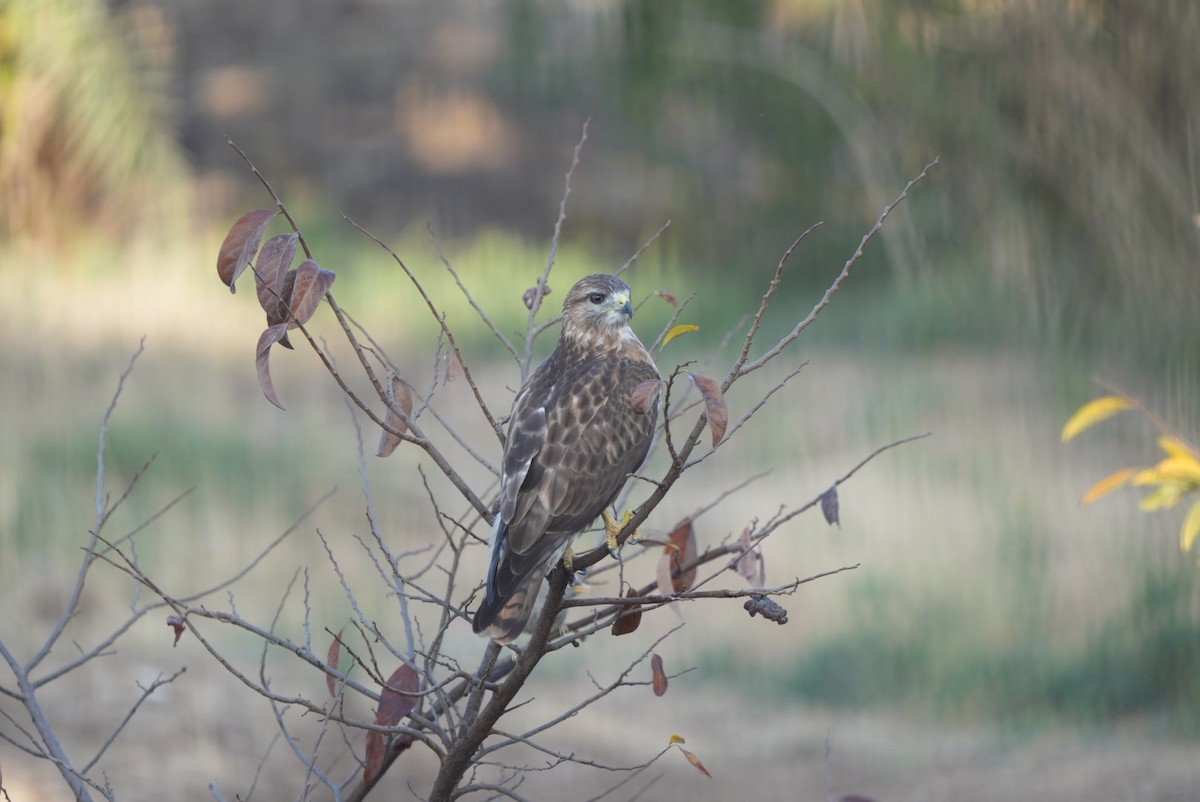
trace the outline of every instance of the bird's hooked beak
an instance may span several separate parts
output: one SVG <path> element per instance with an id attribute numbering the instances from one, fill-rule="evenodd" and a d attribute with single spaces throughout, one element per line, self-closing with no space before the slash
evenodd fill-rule
<path id="1" fill-rule="evenodd" d="M 614 297 L 613 311 L 622 311 L 627 318 L 632 319 L 634 311 L 631 301 L 628 295 L 624 293 L 617 293 Z"/>

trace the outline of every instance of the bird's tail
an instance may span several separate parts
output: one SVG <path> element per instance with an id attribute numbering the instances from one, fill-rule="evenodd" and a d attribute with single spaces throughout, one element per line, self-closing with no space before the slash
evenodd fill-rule
<path id="1" fill-rule="evenodd" d="M 529 577 L 510 597 L 486 598 L 477 611 L 473 620 L 473 629 L 476 634 L 506 643 L 516 640 L 522 633 L 529 619 L 544 581 L 539 574 Z"/>

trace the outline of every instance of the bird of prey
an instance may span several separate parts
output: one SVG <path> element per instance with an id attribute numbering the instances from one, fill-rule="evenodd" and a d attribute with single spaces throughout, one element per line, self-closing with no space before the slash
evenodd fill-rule
<path id="1" fill-rule="evenodd" d="M 564 298 L 561 335 L 553 353 L 531 374 L 514 399 L 503 458 L 499 509 L 494 520 L 485 597 L 473 620 L 473 631 L 505 643 L 517 639 L 526 625 L 544 577 L 562 556 L 572 540 L 610 506 L 631 473 L 643 463 L 652 441 L 657 415 L 657 404 L 634 400 L 634 389 L 661 379 L 649 354 L 629 325 L 633 312 L 628 284 L 614 275 L 598 274 L 580 279 Z"/>

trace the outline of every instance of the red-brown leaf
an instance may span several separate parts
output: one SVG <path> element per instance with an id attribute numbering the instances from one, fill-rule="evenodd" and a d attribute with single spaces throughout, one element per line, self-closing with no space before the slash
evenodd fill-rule
<path id="1" fill-rule="evenodd" d="M 527 309 L 532 309 L 535 302 L 538 298 L 538 290 L 536 286 L 527 289 L 523 294 L 522 300 Z M 541 298 L 551 293 L 550 286 L 543 286 L 541 293 Z"/>
<path id="2" fill-rule="evenodd" d="M 327 652 L 326 665 L 336 672 L 339 668 L 342 628 L 338 632 L 334 637 Z M 328 690 L 331 696 L 336 697 L 339 678 L 327 672 L 325 677 Z"/>
<path id="3" fill-rule="evenodd" d="M 665 673 L 662 657 L 657 654 L 653 654 L 651 659 L 652 681 L 652 688 L 655 695 L 661 697 L 667 692 L 668 686 L 668 679 Z"/>
<path id="4" fill-rule="evenodd" d="M 286 336 L 287 324 L 281 323 L 268 327 L 260 336 L 256 350 L 256 366 L 259 384 L 267 399 L 273 404 L 281 409 L 285 409 L 277 396 L 270 373 L 269 358 L 271 346 Z"/>
<path id="5" fill-rule="evenodd" d="M 288 328 L 295 328 L 309 321 L 332 285 L 336 277 L 334 273 L 319 267 L 313 259 L 307 259 L 297 267 L 293 285 L 289 300 L 289 309 L 293 317 L 288 324 Z"/>
<path id="6" fill-rule="evenodd" d="M 692 765 L 705 776 L 709 778 L 712 776 L 697 756 L 693 753 L 678 746 L 679 750 Z"/>
<path id="7" fill-rule="evenodd" d="M 399 432 L 408 432 L 407 416 L 411 415 L 413 403 L 411 392 L 406 384 L 397 376 L 393 374 L 390 379 L 388 396 L 389 404 L 386 411 L 385 424 Z M 391 455 L 402 440 L 396 435 L 384 428 L 381 433 L 381 437 L 377 452 L 378 457 L 386 457 Z M 395 412 L 396 408 L 403 413 L 403 417 Z"/>
<path id="8" fill-rule="evenodd" d="M 667 290 L 659 290 L 657 295 L 672 306 L 678 306 L 679 301 L 676 294 Z"/>
<path id="9" fill-rule="evenodd" d="M 719 384 L 710 378 L 690 372 L 687 375 L 693 384 L 700 391 L 705 403 L 708 422 L 712 435 L 712 441 L 714 448 L 724 436 L 728 423 L 728 409 L 721 390 Z"/>
<path id="10" fill-rule="evenodd" d="M 640 606 L 629 606 L 615 619 L 610 632 L 614 636 L 621 636 L 634 632 L 640 625 L 642 614 Z M 634 598 L 638 595 L 633 587 L 628 587 L 625 598 Z"/>
<path id="11" fill-rule="evenodd" d="M 267 225 L 278 213 L 272 210 L 261 209 L 245 213 L 235 222 L 227 234 L 220 248 L 217 264 L 218 277 L 230 288 L 232 292 L 236 292 L 235 281 L 252 261 Z"/>
<path id="12" fill-rule="evenodd" d="M 177 615 L 172 615 L 167 618 L 166 624 L 174 630 L 174 635 L 173 648 L 177 645 L 186 627 L 185 623 L 181 617 Z"/>
<path id="13" fill-rule="evenodd" d="M 651 379 L 640 383 L 633 390 L 631 396 L 633 411 L 637 414 L 644 414 L 652 409 L 657 400 L 661 388 L 663 384 L 662 379 Z"/>
<path id="14" fill-rule="evenodd" d="M 694 530 L 691 518 L 686 518 L 678 524 L 669 537 L 672 546 L 665 547 L 666 554 L 670 557 L 671 581 L 675 592 L 683 592 L 691 588 L 694 583 L 697 570 L 694 566 L 686 571 L 680 572 L 681 567 L 694 561 L 697 555 L 697 548 Z"/>
<path id="15" fill-rule="evenodd" d="M 447 356 L 447 366 L 444 384 L 456 381 L 462 376 L 463 368 L 457 353 L 454 349 L 450 349 Z"/>
<path id="16" fill-rule="evenodd" d="M 376 715 L 376 723 L 385 726 L 394 726 L 416 706 L 417 697 L 404 694 L 414 694 L 420 691 L 420 681 L 416 671 L 406 664 L 402 664 L 392 674 L 382 692 Z M 364 780 L 369 783 L 375 780 L 381 770 L 386 754 L 386 735 L 374 730 L 367 734 L 366 763 L 364 770 Z M 411 739 L 406 736 L 399 736 L 396 741 L 397 750 L 401 751 L 411 743 Z"/>
<path id="17" fill-rule="evenodd" d="M 298 234 L 294 233 L 275 236 L 266 242 L 259 253 L 255 268 L 257 296 L 261 307 L 267 315 L 268 325 L 283 321 L 283 310 L 287 308 L 283 298 L 284 281 L 294 259 L 298 238 Z"/>

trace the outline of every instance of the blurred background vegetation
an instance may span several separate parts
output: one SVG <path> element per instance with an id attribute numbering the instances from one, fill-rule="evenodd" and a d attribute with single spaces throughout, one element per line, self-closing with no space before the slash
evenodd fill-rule
<path id="1" fill-rule="evenodd" d="M 1133 422 L 1064 449 L 1056 443 L 1062 420 L 1092 394 L 1094 373 L 1119 381 L 1193 438 L 1200 432 L 1200 6 L 1191 0 L 640 0 L 472 2 L 160 0 L 3 0 L 0 5 L 0 333 L 5 337 L 0 499 L 0 581 L 67 559 L 88 518 L 95 424 L 119 368 L 142 333 L 150 333 L 150 365 L 114 433 L 114 459 L 125 476 L 158 450 L 145 513 L 167 493 L 198 487 L 161 556 L 168 574 L 191 549 L 232 565 L 330 485 L 338 452 L 353 476 L 352 430 L 310 426 L 299 443 L 291 427 L 335 416 L 335 395 L 291 359 L 278 382 L 300 397 L 289 420 L 255 397 L 250 357 L 258 323 L 249 305 L 222 297 L 211 271 L 220 236 L 238 212 L 270 203 L 223 138 L 231 135 L 280 190 L 326 266 L 338 271 L 337 296 L 418 366 L 433 340 L 405 286 L 376 248 L 339 219 L 342 212 L 374 231 L 419 267 L 477 358 L 500 356 L 485 331 L 472 329 L 429 243 L 426 225 L 503 325 L 519 326 L 518 296 L 544 262 L 572 148 L 592 120 L 570 202 L 556 289 L 585 272 L 615 268 L 668 218 L 672 226 L 635 269 L 635 288 L 698 294 L 690 317 L 704 327 L 678 358 L 695 356 L 751 308 L 787 243 L 815 220 L 826 223 L 794 256 L 772 331 L 784 331 L 816 299 L 886 202 L 935 155 L 943 162 L 897 213 L 803 347 L 813 362 L 785 417 L 731 449 L 748 469 L 781 464 L 757 498 L 767 504 L 815 491 L 876 444 L 928 429 L 935 437 L 896 456 L 844 496 L 843 532 L 808 523 L 783 549 L 776 576 L 861 559 L 864 569 L 812 592 L 812 609 L 763 652 L 728 649 L 745 627 L 689 636 L 685 653 L 713 682 L 753 672 L 755 692 L 856 709 L 887 707 L 955 721 L 1082 725 L 1137 719 L 1166 734 L 1194 736 L 1200 710 L 1200 596 L 1193 559 L 1174 550 L 1177 521 L 1139 515 L 1129 498 L 1080 512 L 1074 502 L 1091 481 L 1152 451 L 1152 438 Z M 407 489 L 390 501 L 398 531 L 428 525 Z M 734 509 L 714 523 L 714 539 L 741 528 L 746 516 Z M 668 313 L 649 305 L 640 324 L 653 331 Z M 375 471 L 395 485 L 404 458 Z M 355 516 L 359 503 L 346 493 L 340 513 Z"/>

